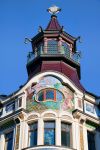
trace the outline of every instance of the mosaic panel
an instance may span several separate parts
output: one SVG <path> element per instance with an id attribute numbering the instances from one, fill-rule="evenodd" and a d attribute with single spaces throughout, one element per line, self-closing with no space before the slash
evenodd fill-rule
<path id="1" fill-rule="evenodd" d="M 56 78 L 52 76 L 45 76 L 47 77 L 42 77 L 36 85 L 33 84 L 26 89 L 27 93 L 27 111 L 39 111 L 47 109 L 53 109 L 58 110 L 58 109 L 66 111 L 66 110 L 71 111 L 74 109 L 74 95 L 72 91 L 68 88 L 62 85 L 62 83 Z M 53 100 L 49 101 L 37 101 L 37 93 L 41 90 L 46 88 L 53 88 L 57 90 L 58 90 L 63 93 L 65 98 L 60 101 L 51 101 Z"/>

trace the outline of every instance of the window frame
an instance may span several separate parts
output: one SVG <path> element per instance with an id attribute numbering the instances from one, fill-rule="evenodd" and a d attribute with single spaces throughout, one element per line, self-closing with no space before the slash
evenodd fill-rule
<path id="1" fill-rule="evenodd" d="M 67 147 L 70 148 L 72 147 L 72 142 L 73 144 L 72 139 L 73 135 L 72 134 L 72 123 L 70 122 L 68 122 L 61 120 L 61 146 Z M 69 138 L 70 142 L 70 145 L 69 146 L 67 145 L 63 145 L 62 142 L 62 124 L 65 124 L 70 126 L 70 140 Z"/>
<path id="2" fill-rule="evenodd" d="M 4 133 L 5 137 L 4 135 L 5 139 L 5 141 L 4 150 L 8 150 L 6 149 L 7 147 L 6 146 L 9 140 L 9 139 L 6 139 L 6 135 L 12 132 L 13 132 L 12 138 L 9 138 L 12 139 L 12 150 L 13 150 L 14 142 L 14 130 L 10 130 Z"/>
<path id="3" fill-rule="evenodd" d="M 38 145 L 38 120 L 36 120 L 33 122 L 28 123 L 28 147 L 34 147 Z M 37 131 L 37 135 L 36 144 L 35 144 L 31 146 L 30 143 L 30 133 L 35 132 L 33 131 Z M 34 125 L 32 124 L 37 124 L 37 128 L 35 129 L 30 129 L 30 125 Z"/>
<path id="4" fill-rule="evenodd" d="M 92 150 L 96 150 L 96 148 L 95 135 L 96 135 L 95 131 L 91 130 L 87 130 L 87 138 L 88 148 L 89 150 L 89 144 L 88 133 L 91 133 L 93 136 L 92 143 L 92 145 L 94 140 L 94 147 L 95 149 Z"/>
<path id="5" fill-rule="evenodd" d="M 43 136 L 43 141 L 44 145 L 50 146 L 54 145 L 55 147 L 56 143 L 56 120 L 52 119 L 47 119 L 49 120 L 45 120 L 43 121 L 44 125 L 43 131 L 44 129 Z M 48 129 L 54 129 L 54 144 L 45 144 L 45 126 L 45 122 L 53 122 L 54 124 L 54 128 L 46 128 L 46 129 L 50 130 Z"/>
<path id="6" fill-rule="evenodd" d="M 58 101 L 57 96 L 57 91 L 62 94 L 63 99 L 61 100 L 65 99 L 64 94 L 60 91 L 58 89 L 52 88 L 47 88 L 40 90 L 37 94 L 37 100 L 35 101 L 41 102 L 52 101 L 57 102 Z M 46 99 L 46 92 L 48 91 L 53 91 L 54 93 L 54 99 Z M 39 96 L 39 92 L 40 94 L 42 91 L 43 95 L 43 100 L 39 101 L 41 100 L 38 100 Z"/>
<path id="7" fill-rule="evenodd" d="M 7 104 L 6 103 L 5 109 L 6 113 L 14 112 L 16 108 L 16 104 L 15 101 L 13 101 L 11 102 Z M 9 109 L 6 107 L 11 107 Z M 11 110 L 11 108 L 12 108 L 12 109 Z"/>

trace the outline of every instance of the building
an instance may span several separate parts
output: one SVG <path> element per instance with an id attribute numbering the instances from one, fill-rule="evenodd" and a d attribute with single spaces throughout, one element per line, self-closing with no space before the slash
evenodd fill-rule
<path id="1" fill-rule="evenodd" d="M 63 29 L 60 25 L 57 19 L 56 13 L 57 13 L 61 10 L 55 6 L 48 9 L 49 12 L 52 13 L 50 22 L 44 31 L 41 26 L 37 35 L 30 39 L 26 38 L 26 42 L 31 42 L 32 46 L 32 51 L 28 55 L 27 68 L 28 76 L 28 80 L 26 84 L 22 86 L 19 90 L 8 96 L 2 95 L 0 97 L 0 150 L 100 150 L 100 118 L 99 120 L 100 112 L 100 98 L 93 94 L 85 90 L 85 88 L 81 85 L 80 80 L 81 77 L 80 72 L 80 54 L 77 50 L 76 43 L 78 39 L 67 33 Z"/>

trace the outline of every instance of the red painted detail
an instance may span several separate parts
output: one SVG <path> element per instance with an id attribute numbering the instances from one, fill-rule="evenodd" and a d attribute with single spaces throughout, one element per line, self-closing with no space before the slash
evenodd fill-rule
<path id="1" fill-rule="evenodd" d="M 47 30 L 61 30 L 61 27 L 58 21 L 56 16 L 51 16 L 51 19 L 46 29 Z"/>

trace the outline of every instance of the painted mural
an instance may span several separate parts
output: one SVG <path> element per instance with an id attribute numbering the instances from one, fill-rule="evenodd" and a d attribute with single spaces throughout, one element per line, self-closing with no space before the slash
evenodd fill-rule
<path id="1" fill-rule="evenodd" d="M 31 85 L 26 89 L 27 93 L 27 108 L 26 106 L 27 111 L 42 111 L 46 109 L 61 110 L 67 111 L 66 110 L 71 112 L 74 108 L 74 95 L 72 91 L 68 88 L 62 85 L 62 83 L 56 78 L 52 76 L 45 76 L 40 79 L 38 83 L 34 84 L 34 83 Z M 55 89 L 62 93 L 63 93 L 64 97 L 63 99 L 54 101 L 53 100 L 47 101 L 38 101 L 38 97 L 37 96 L 40 91 L 44 89 L 48 89 L 46 88 L 50 89 L 49 88 Z"/>

